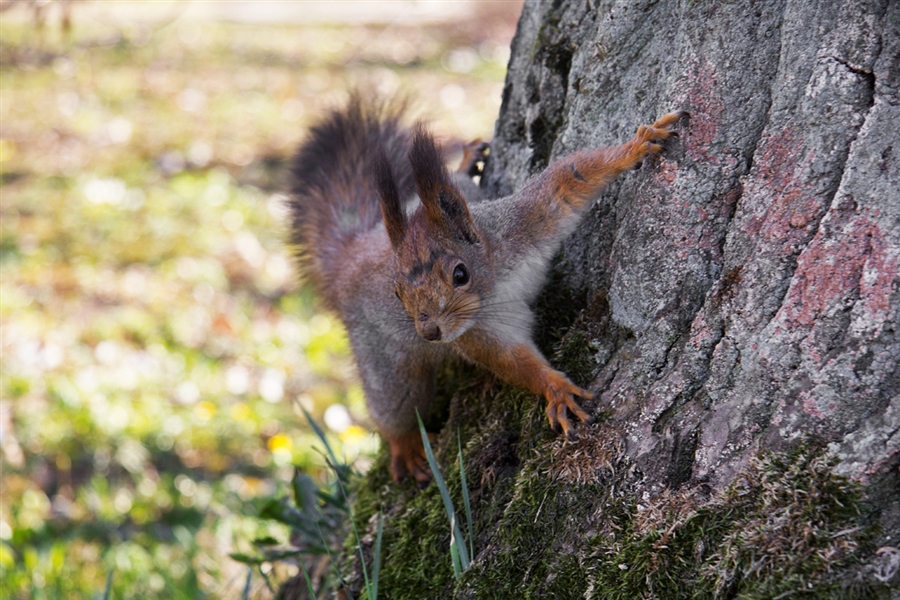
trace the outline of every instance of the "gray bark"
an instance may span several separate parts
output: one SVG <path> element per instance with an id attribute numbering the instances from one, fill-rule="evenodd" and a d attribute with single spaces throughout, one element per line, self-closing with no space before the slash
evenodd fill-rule
<path id="1" fill-rule="evenodd" d="M 507 193 L 552 160 L 579 148 L 620 143 L 639 125 L 677 108 L 691 112 L 689 124 L 661 159 L 612 185 L 564 249 L 559 271 L 563 285 L 607 301 L 617 341 L 594 340 L 600 351 L 594 387 L 617 419 L 627 423 L 627 454 L 645 468 L 649 485 L 705 481 L 721 487 L 759 446 L 781 450 L 807 434 L 820 437 L 840 456 L 839 473 L 864 480 L 896 472 L 900 459 L 900 344 L 898 338 L 900 284 L 900 1 L 625 2 L 527 2 L 514 42 L 504 99 L 486 179 L 488 193 Z"/>

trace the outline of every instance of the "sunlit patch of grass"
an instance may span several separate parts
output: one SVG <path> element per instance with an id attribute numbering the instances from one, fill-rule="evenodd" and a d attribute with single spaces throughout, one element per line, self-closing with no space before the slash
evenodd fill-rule
<path id="1" fill-rule="evenodd" d="M 0 317 L 2 361 L 0 375 L 3 481 L 0 491 L 0 594 L 5 598 L 100 598 L 110 580 L 110 597 L 239 597 L 245 582 L 245 568 L 227 558 L 228 552 L 250 552 L 252 539 L 286 535 L 285 527 L 256 519 L 267 498 L 287 490 L 295 465 L 324 481 L 322 458 L 310 449 L 313 436 L 295 411 L 294 398 L 319 418 L 330 404 L 340 403 L 361 417 L 362 401 L 343 330 L 332 317 L 318 314 L 309 293 L 295 288 L 291 261 L 283 244 L 283 164 L 311 121 L 353 84 L 370 85 L 388 94 L 403 91 L 422 100 L 422 114 L 440 115 L 434 126 L 443 137 L 489 137 L 499 104 L 505 57 L 492 57 L 492 46 L 448 28 L 408 29 L 399 36 L 376 27 L 245 26 L 189 23 L 108 34 L 77 26 L 68 41 L 38 37 L 29 24 L 5 20 L 0 27 Z M 374 438 L 355 427 L 345 433 L 349 453 L 373 448 Z M 475 53 L 450 59 L 452 51 L 471 47 Z M 253 587 L 251 597 L 271 595 L 264 586 Z"/>

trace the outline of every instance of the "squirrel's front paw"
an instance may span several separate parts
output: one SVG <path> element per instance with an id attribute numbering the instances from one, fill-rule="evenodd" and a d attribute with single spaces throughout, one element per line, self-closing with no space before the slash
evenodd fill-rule
<path id="1" fill-rule="evenodd" d="M 671 127 L 675 125 L 680 119 L 688 115 L 687 111 L 676 111 L 663 116 L 651 125 L 641 125 L 638 130 L 633 140 L 635 157 L 638 161 L 633 168 L 640 168 L 642 159 L 652 154 L 659 154 L 663 148 L 659 143 L 678 133 L 671 130 Z"/>
<path id="2" fill-rule="evenodd" d="M 413 431 L 395 436 L 385 435 L 391 449 L 391 474 L 395 482 L 401 481 L 407 474 L 411 474 L 421 487 L 431 481 L 432 476 L 428 466 L 421 434 L 417 429 Z"/>
<path id="3" fill-rule="evenodd" d="M 567 438 L 572 436 L 573 427 L 568 418 L 567 410 L 571 412 L 583 422 L 590 423 L 592 418 L 575 402 L 574 395 L 589 400 L 593 398 L 593 394 L 574 385 L 562 374 L 558 372 L 559 378 L 546 387 L 544 394 L 548 402 L 546 412 L 551 427 L 555 430 L 561 429 Z"/>

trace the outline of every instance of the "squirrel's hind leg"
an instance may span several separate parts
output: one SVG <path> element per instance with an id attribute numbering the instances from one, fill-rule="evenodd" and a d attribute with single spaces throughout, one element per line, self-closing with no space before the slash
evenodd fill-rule
<path id="1" fill-rule="evenodd" d="M 360 359 L 362 380 L 370 417 L 391 449 L 391 476 L 397 483 L 409 474 L 421 485 L 432 480 L 416 416 L 417 412 L 424 418 L 428 413 L 434 396 L 435 376 L 434 363 L 421 355 L 414 361 L 408 354 L 390 352 L 389 342 L 381 345 L 384 351 L 379 354 L 369 353 Z"/>
<path id="2" fill-rule="evenodd" d="M 412 476 L 420 486 L 431 482 L 432 476 L 427 461 L 420 430 L 414 430 L 406 433 L 395 435 L 384 435 L 390 447 L 391 457 L 391 475 L 395 482 L 399 482 L 408 474 Z"/>

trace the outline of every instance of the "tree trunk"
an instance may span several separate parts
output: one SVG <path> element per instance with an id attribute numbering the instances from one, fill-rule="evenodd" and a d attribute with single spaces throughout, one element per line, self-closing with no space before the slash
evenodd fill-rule
<path id="1" fill-rule="evenodd" d="M 605 417 L 567 442 L 552 435 L 542 417 L 543 401 L 492 381 L 456 392 L 438 442 L 440 460 L 461 516 L 455 436 L 461 432 L 475 524 L 475 561 L 459 582 L 453 579 L 448 548 L 450 529 L 435 487 L 418 493 L 385 487 L 384 458 L 358 489 L 357 517 L 363 527 L 375 510 L 386 512 L 382 588 L 385 598 L 459 597 L 508 598 L 770 597 L 804 591 L 814 597 L 897 597 L 900 524 L 900 342 L 900 2 L 889 0 L 720 2 L 675 0 L 592 2 L 527 1 L 514 41 L 503 102 L 482 187 L 492 196 L 509 193 L 552 161 L 578 149 L 623 143 L 640 125 L 679 108 L 691 115 L 661 157 L 612 183 L 565 245 L 538 305 L 538 340 L 553 363 L 598 396 L 584 406 Z"/>

